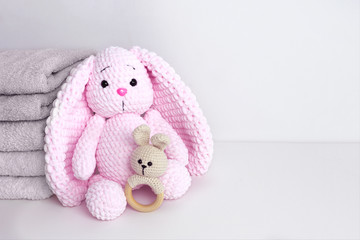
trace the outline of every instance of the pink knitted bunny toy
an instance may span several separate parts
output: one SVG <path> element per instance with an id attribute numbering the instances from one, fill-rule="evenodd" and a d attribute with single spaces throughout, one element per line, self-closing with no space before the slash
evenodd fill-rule
<path id="1" fill-rule="evenodd" d="M 189 188 L 191 181 L 190 173 L 194 175 L 202 175 L 207 169 L 211 159 L 212 149 L 212 141 L 208 127 L 192 95 L 185 87 L 173 70 L 162 59 L 139 48 L 134 48 L 130 51 L 116 47 L 111 47 L 87 59 L 72 72 L 54 104 L 55 107 L 48 120 L 48 125 L 46 129 L 46 172 L 48 183 L 63 205 L 68 206 L 79 205 L 84 198 L 91 214 L 100 220 L 111 220 L 121 215 L 127 205 L 123 189 L 129 176 L 134 173 L 130 166 L 130 155 L 137 146 L 132 136 L 132 131 L 140 125 L 147 124 L 153 130 L 152 135 L 161 132 L 170 137 L 172 143 L 164 150 L 169 160 L 167 172 L 160 178 L 165 188 L 164 199 L 176 199 L 182 196 Z M 195 111 L 182 99 L 172 101 L 167 99 L 175 98 L 184 93 L 188 99 L 192 99 Z M 187 115 L 179 114 L 179 111 L 190 115 L 196 122 L 185 119 Z M 166 96 L 163 91 L 169 91 Z M 94 174 L 97 167 L 98 174 Z M 160 74 L 162 79 L 156 76 Z M 167 86 L 162 83 L 168 82 Z M 163 70 L 167 72 L 158 73 Z"/>

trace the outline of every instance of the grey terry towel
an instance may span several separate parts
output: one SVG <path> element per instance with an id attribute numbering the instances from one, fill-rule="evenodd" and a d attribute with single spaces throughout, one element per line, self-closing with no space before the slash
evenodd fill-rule
<path id="1" fill-rule="evenodd" d="M 10 50 L 0 51 L 0 94 L 3 95 L 26 94 L 41 93 L 46 93 L 58 88 L 68 75 L 72 67 L 72 65 L 94 53 L 92 50 L 73 50 L 51 49 L 42 49 L 40 50 Z"/>
<path id="2" fill-rule="evenodd" d="M 0 199 L 20 199 L 39 200 L 49 198 L 52 194 L 52 193 L 48 186 L 46 182 L 45 176 L 37 177 L 14 177 L 0 176 Z"/>
<path id="3" fill-rule="evenodd" d="M 42 150 L 44 147 L 44 139 L 45 133 L 46 119 L 42 120 L 34 121 L 5 122 L 0 122 L 0 151 L 4 152 L 17 151 L 27 151 Z"/>
<path id="4" fill-rule="evenodd" d="M 44 169 L 45 167 L 45 151 L 31 151 L 29 152 L 0 152 L 0 176 L 41 176 L 45 175 Z"/>
<path id="5" fill-rule="evenodd" d="M 44 119 L 48 117 L 52 108 L 52 104 L 55 99 L 60 88 L 58 88 L 53 91 L 48 93 L 40 94 L 11 95 L 0 95 L 0 121 L 10 121 L 31 120 L 35 120 Z"/>

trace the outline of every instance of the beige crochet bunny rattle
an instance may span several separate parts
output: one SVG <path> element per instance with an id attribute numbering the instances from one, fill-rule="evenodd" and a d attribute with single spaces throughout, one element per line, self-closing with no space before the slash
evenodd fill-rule
<path id="1" fill-rule="evenodd" d="M 156 134 L 151 137 L 151 141 L 152 145 L 149 144 L 150 136 L 150 128 L 144 124 L 136 128 L 133 132 L 134 139 L 137 145 L 139 145 L 131 155 L 131 167 L 137 173 L 129 178 L 125 188 L 126 201 L 135 209 L 142 212 L 150 212 L 159 208 L 163 201 L 164 195 L 164 187 L 162 183 L 158 178 L 165 173 L 168 164 L 168 160 L 164 151 L 166 147 L 170 142 L 169 137 L 163 134 Z M 156 200 L 151 204 L 147 205 L 143 205 L 135 201 L 132 194 L 132 190 L 137 186 L 143 184 L 150 186 L 153 191 L 157 196 Z"/>

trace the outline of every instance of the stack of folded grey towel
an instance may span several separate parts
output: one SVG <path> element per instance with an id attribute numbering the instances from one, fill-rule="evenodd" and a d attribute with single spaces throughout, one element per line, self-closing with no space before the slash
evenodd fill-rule
<path id="1" fill-rule="evenodd" d="M 52 103 L 55 99 L 62 84 L 69 74 L 70 70 L 87 57 L 94 53 L 90 50 L 72 50 L 45 49 L 41 50 L 20 50 L 0 51 L 0 199 L 43 199 L 51 196 L 52 194 L 45 180 L 44 173 L 45 155 L 43 150 L 44 146 L 44 132 L 46 124 L 46 119 L 49 115 L 52 107 Z"/>

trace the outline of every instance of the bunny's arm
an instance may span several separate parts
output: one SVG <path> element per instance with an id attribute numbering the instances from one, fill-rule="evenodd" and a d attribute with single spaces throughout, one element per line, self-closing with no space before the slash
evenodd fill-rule
<path id="1" fill-rule="evenodd" d="M 86 180 L 90 178 L 94 172 L 96 166 L 96 162 L 95 155 L 100 136 L 102 132 L 103 128 L 105 124 L 105 119 L 100 116 L 95 114 L 89 121 L 84 131 L 78 141 L 75 148 L 74 153 L 72 160 L 72 166 L 75 177 L 80 180 Z"/>
<path id="2" fill-rule="evenodd" d="M 152 135 L 159 133 L 165 134 L 165 135 L 169 136 L 170 140 L 170 144 L 166 147 L 165 152 L 169 160 L 170 159 L 176 160 L 185 165 L 189 164 L 188 163 L 188 150 L 184 143 L 180 137 L 172 127 L 161 115 L 158 111 L 153 109 L 149 109 L 144 116 L 145 120 L 150 127 L 152 131 Z"/>

